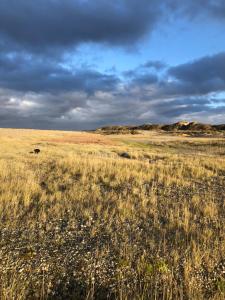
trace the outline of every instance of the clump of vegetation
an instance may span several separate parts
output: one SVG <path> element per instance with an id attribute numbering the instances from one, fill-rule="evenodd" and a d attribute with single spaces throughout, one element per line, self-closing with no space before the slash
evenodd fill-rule
<path id="1" fill-rule="evenodd" d="M 224 229 L 225 143 L 223 139 L 190 138 L 167 136 L 158 137 L 144 134 L 134 136 L 114 137 L 102 137 L 98 143 L 98 134 L 12 130 L 0 130 L 0 299 L 172 299 L 210 299 L 215 300 L 224 299 L 225 243 Z M 118 153 L 128 153 L 133 159 L 121 159 Z M 41 148 L 39 155 L 30 155 L 30 149 Z"/>
<path id="2" fill-rule="evenodd" d="M 145 124 L 134 126 L 108 126 L 97 129 L 96 132 L 103 134 L 136 134 L 141 132 L 139 131 L 154 131 L 173 132 L 177 134 L 183 133 L 194 136 L 213 136 L 217 135 L 220 136 L 224 136 L 225 124 L 216 125 L 206 124 L 195 122 L 182 121 L 172 124 Z"/>
<path id="3" fill-rule="evenodd" d="M 131 126 L 107 126 L 97 129 L 96 132 L 99 133 L 109 135 L 116 135 L 133 134 L 131 135 L 139 134 L 138 130 L 137 130 Z"/>

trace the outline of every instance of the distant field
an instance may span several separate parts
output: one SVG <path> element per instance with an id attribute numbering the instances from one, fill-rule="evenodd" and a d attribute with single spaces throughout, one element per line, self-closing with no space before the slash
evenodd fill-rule
<path id="1" fill-rule="evenodd" d="M 225 236 L 224 231 L 225 209 L 225 138 L 179 136 L 175 134 L 144 131 L 139 134 L 129 135 L 103 135 L 94 133 L 0 129 L 0 299 L 117 299 L 124 300 L 135 299 L 174 300 L 178 299 L 217 300 L 225 298 Z M 42 151 L 38 154 L 30 153 L 36 148 Z"/>

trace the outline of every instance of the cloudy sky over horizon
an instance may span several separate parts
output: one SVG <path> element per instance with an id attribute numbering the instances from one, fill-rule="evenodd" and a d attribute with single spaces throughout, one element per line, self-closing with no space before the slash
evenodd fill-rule
<path id="1" fill-rule="evenodd" d="M 77 0 L 0 0 L 0 127 L 9 127 L 76 130 L 81 129 L 89 129 L 112 124 L 170 123 L 181 120 L 198 121 L 208 123 L 225 123 L 225 0 Z"/>

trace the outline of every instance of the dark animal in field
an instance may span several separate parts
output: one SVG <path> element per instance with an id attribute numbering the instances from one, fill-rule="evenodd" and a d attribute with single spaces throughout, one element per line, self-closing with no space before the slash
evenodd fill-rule
<path id="1" fill-rule="evenodd" d="M 42 151 L 39 149 L 34 149 L 34 153 L 37 154 L 38 154 Z"/>

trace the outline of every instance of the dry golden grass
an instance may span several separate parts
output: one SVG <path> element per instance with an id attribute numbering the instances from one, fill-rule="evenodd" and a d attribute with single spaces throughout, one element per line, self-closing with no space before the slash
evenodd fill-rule
<path id="1" fill-rule="evenodd" d="M 224 260 L 225 246 L 224 240 L 225 160 L 225 139 L 196 138 L 162 135 L 152 132 L 144 132 L 138 135 L 103 136 L 92 133 L 77 133 L 54 131 L 41 131 L 0 129 L 0 299 L 169 299 L 224 299 L 225 288 L 224 269 Z M 40 148 L 42 152 L 38 155 L 29 153 L 35 148 Z M 120 156 L 124 151 L 130 155 L 130 160 Z"/>

